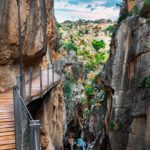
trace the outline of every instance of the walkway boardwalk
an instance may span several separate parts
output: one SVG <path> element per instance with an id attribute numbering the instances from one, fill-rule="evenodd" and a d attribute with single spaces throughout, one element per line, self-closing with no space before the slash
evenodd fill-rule
<path id="1" fill-rule="evenodd" d="M 15 150 L 16 148 L 15 136 L 14 115 L 14 109 L 13 94 L 13 90 L 9 90 L 3 93 L 0 93 L 0 150 Z M 35 99 L 40 97 L 41 93 L 40 85 L 40 81 L 39 77 L 37 77 L 32 80 L 32 93 L 31 95 L 32 99 Z M 47 80 L 47 71 L 42 71 L 42 82 L 43 86 L 42 91 L 43 94 L 47 92 L 50 87 L 52 87 L 52 77 L 51 70 L 48 71 L 50 71 L 49 78 L 49 86 Z M 58 74 L 54 73 L 54 83 L 58 82 L 60 80 L 60 76 Z M 30 92 L 29 91 L 29 83 L 27 83 L 26 86 L 26 93 Z M 28 93 L 27 96 L 28 98 Z"/>

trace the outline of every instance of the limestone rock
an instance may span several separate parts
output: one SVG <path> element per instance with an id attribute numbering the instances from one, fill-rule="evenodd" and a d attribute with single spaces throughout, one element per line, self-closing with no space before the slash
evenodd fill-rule
<path id="1" fill-rule="evenodd" d="M 53 50 L 55 50 L 57 38 L 55 26 L 54 9 L 54 1 L 52 0 L 47 0 L 43 4 L 41 3 L 45 1 L 37 0 L 22 0 L 21 7 L 21 13 L 22 35 L 23 52 L 24 64 L 24 71 L 27 72 L 29 67 L 32 66 L 36 69 L 38 65 L 42 62 L 43 58 L 43 56 L 46 56 L 47 46 L 47 42 L 49 47 Z M 18 16 L 17 1 L 15 0 L 0 0 L 0 66 L 2 73 L 0 73 L 0 90 L 4 90 L 9 87 L 13 85 L 15 81 L 13 77 L 17 75 L 19 71 L 19 61 L 18 38 Z M 7 72 L 5 75 L 5 70 L 7 70 Z M 5 82 L 5 85 L 2 83 Z"/>
<path id="2" fill-rule="evenodd" d="M 61 84 L 62 83 L 60 83 L 50 91 L 45 98 L 42 99 L 40 104 L 38 106 L 38 103 L 30 104 L 29 107 L 31 110 L 33 117 L 41 121 L 41 145 L 43 150 L 63 150 L 63 141 L 65 129 L 66 119 L 66 115 L 65 106 L 62 89 Z"/>
<path id="3" fill-rule="evenodd" d="M 111 48 L 113 54 L 106 66 L 104 74 L 105 82 L 109 84 L 115 91 L 113 102 L 113 109 L 114 107 L 113 118 L 114 120 L 118 120 L 124 121 L 124 125 L 123 130 L 116 132 L 110 132 L 112 147 L 113 150 L 143 150 L 141 149 L 149 150 L 150 140 L 149 133 L 150 135 L 149 118 L 150 114 L 149 113 L 150 105 L 149 98 L 146 93 L 150 92 L 148 88 L 139 88 L 139 83 L 141 83 L 145 77 L 150 76 L 150 24 L 146 19 L 137 17 L 129 17 L 124 21 L 122 22 L 118 30 L 112 40 Z M 124 120 L 127 111 L 128 113 L 128 120 L 125 121 Z"/>

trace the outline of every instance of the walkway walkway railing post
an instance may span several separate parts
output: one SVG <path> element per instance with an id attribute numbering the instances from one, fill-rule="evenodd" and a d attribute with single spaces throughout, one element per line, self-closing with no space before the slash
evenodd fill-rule
<path id="1" fill-rule="evenodd" d="M 33 120 L 33 119 L 27 107 L 23 98 L 21 97 L 20 92 L 17 86 L 14 86 L 13 91 L 14 104 L 15 112 L 15 119 L 16 137 L 16 150 L 40 150 L 40 121 L 38 120 Z"/>
<path id="2" fill-rule="evenodd" d="M 38 120 L 31 120 L 30 123 L 30 149 L 33 150 L 40 150 L 40 121 Z"/>
<path id="3" fill-rule="evenodd" d="M 19 89 L 20 94 L 25 100 L 26 96 L 25 85 L 25 75 L 23 72 L 23 74 L 17 77 L 17 85 Z"/>
<path id="4" fill-rule="evenodd" d="M 13 88 L 13 92 L 14 106 L 15 110 L 14 108 L 15 119 L 15 123 L 16 135 L 16 150 L 21 150 L 21 143 L 20 145 L 21 141 L 21 119 L 17 119 L 20 118 L 21 118 L 20 109 L 20 105 L 19 100 L 18 102 L 19 97 L 16 91 L 17 86 L 14 86 Z"/>

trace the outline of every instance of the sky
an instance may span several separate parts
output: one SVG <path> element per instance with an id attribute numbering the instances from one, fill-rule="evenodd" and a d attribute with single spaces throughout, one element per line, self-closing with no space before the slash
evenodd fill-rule
<path id="1" fill-rule="evenodd" d="M 122 0 L 55 0 L 55 15 L 58 22 L 62 22 L 66 20 L 70 20 L 74 21 L 80 19 L 92 20 L 101 19 L 108 19 L 115 20 L 118 18 L 119 14 L 119 7 L 116 6 L 116 4 L 122 2 Z"/>

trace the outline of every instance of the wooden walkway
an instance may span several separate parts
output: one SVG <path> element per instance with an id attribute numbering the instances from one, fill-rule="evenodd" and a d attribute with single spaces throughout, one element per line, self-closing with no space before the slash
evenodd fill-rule
<path id="1" fill-rule="evenodd" d="M 3 93 L 0 93 L 0 150 L 14 150 L 16 149 L 15 134 L 14 117 L 14 111 L 13 94 L 13 90 L 9 90 Z M 40 82 L 39 77 L 32 79 L 32 95 L 31 95 L 33 99 L 39 98 L 39 97 L 41 94 L 40 86 Z M 44 92 L 48 91 L 49 87 L 52 86 L 52 75 L 50 72 L 49 79 L 49 84 L 48 86 L 47 77 L 47 71 L 42 71 L 42 76 L 43 88 L 42 93 L 46 93 Z M 60 80 L 60 76 L 59 75 L 55 73 L 54 76 L 54 83 L 58 82 Z M 28 93 L 29 85 L 27 82 L 26 87 L 26 91 L 28 97 Z M 51 73 L 51 70 L 50 71 Z"/>

